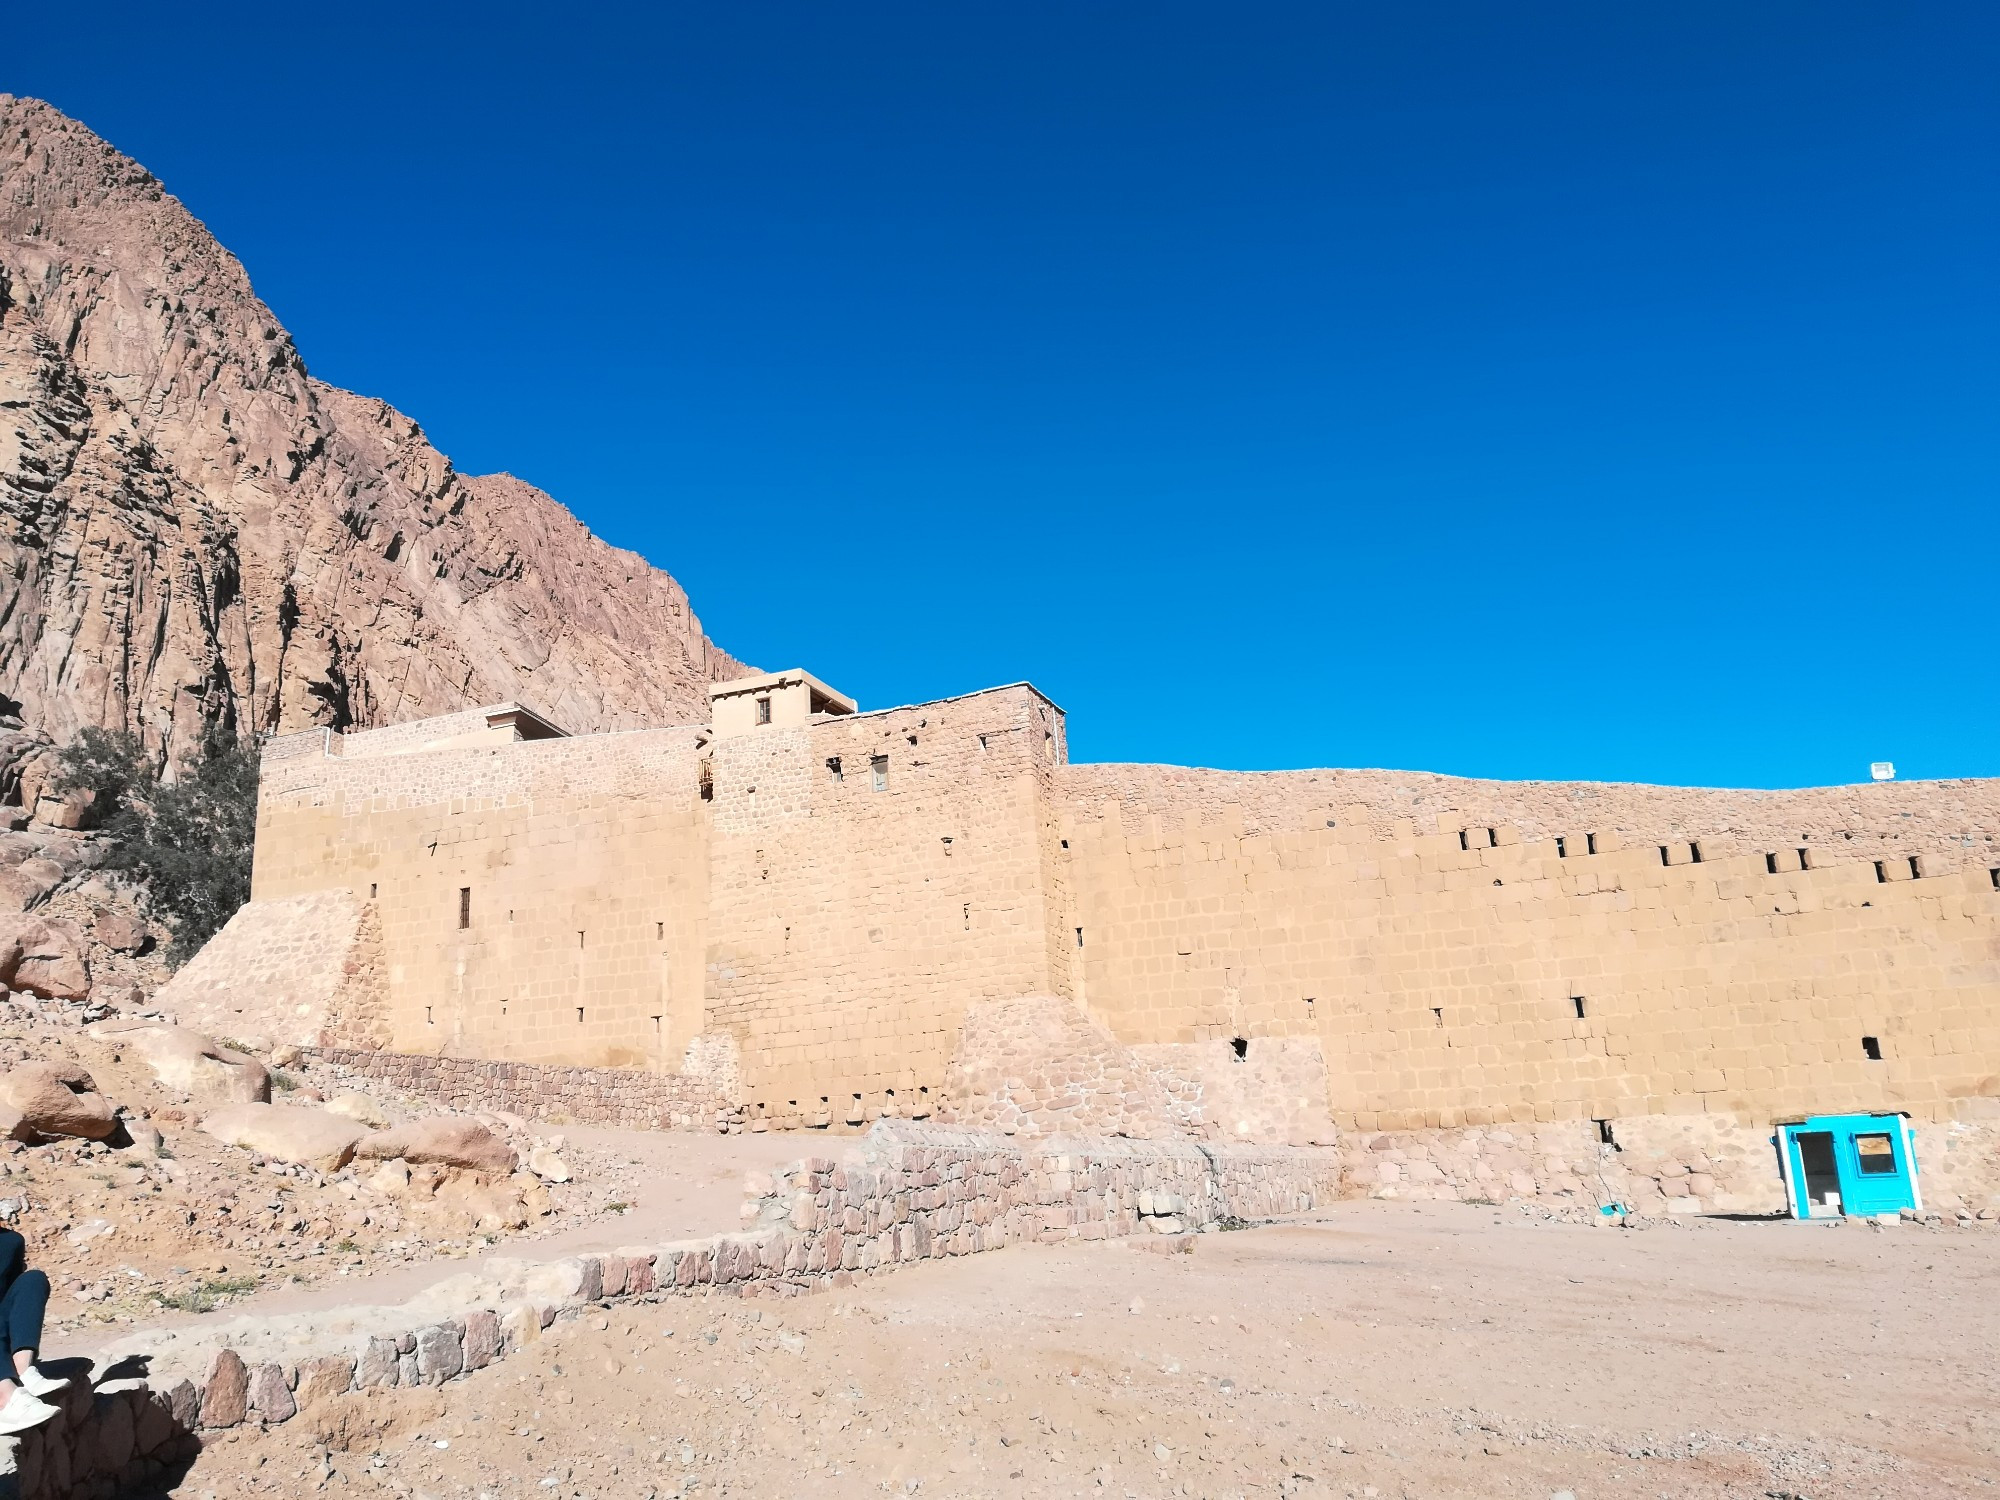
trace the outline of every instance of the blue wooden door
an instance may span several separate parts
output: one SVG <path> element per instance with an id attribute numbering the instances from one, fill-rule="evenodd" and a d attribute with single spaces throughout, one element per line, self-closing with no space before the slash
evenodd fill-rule
<path id="1" fill-rule="evenodd" d="M 1846 1213 L 1866 1215 L 1897 1212 L 1915 1206 L 1911 1167 L 1902 1119 L 1891 1116 L 1855 1120 L 1834 1135 L 1842 1188 L 1842 1203 Z"/>

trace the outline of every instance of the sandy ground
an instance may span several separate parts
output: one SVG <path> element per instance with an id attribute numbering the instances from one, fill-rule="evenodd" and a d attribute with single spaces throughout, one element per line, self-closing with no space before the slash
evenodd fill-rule
<path id="1" fill-rule="evenodd" d="M 1022 1496 L 1691 1497 L 1951 1496 L 2000 1494 L 2000 1234 L 1992 1230 L 1715 1222 L 1642 1231 L 1551 1223 L 1518 1209 L 1355 1202 L 1300 1222 L 1199 1238 L 1191 1255 L 1158 1255 L 1120 1244 L 1015 1250 L 895 1271 L 846 1290 L 781 1303 L 711 1295 L 589 1312 L 508 1360 L 441 1390 L 335 1397 L 269 1434 L 241 1433 L 211 1445 L 172 1494 L 206 1500 L 270 1494 L 502 1500 L 700 1496 Z"/>

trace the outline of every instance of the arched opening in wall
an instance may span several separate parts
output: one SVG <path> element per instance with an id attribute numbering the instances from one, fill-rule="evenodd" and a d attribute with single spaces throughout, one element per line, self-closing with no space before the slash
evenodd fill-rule
<path id="1" fill-rule="evenodd" d="M 1246 1061 L 1249 1043 L 1248 1039 L 1243 1037 L 1237 1037 L 1232 1039 L 1231 1045 L 1235 1060 L 1239 1062 Z"/>
<path id="2" fill-rule="evenodd" d="M 1882 1053 L 1879 1038 L 1872 1036 L 1863 1036 L 1861 1040 L 1864 1055 L 1867 1060 L 1876 1061 L 1882 1060 Z"/>

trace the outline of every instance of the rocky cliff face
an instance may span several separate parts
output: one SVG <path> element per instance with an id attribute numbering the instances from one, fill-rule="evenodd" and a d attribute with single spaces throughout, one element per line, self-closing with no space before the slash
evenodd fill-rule
<path id="1" fill-rule="evenodd" d="M 710 643 L 676 582 L 635 554 L 606 545 L 546 494 L 508 476 L 464 477 L 394 408 L 316 382 L 237 261 L 147 171 L 47 104 L 0 94 L 0 693 L 4 710 L 62 741 L 80 725 L 128 726 L 175 754 L 216 721 L 244 732 L 388 723 L 518 697 L 575 731 L 696 721 L 705 715 L 705 684 L 749 671 Z"/>

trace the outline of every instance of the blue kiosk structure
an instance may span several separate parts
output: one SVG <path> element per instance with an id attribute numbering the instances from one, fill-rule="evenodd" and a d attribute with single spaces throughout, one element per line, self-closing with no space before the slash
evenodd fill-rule
<path id="1" fill-rule="evenodd" d="M 1854 1113 L 1813 1116 L 1779 1125 L 1776 1140 L 1792 1215 L 1801 1219 L 1898 1214 L 1904 1209 L 1921 1210 L 1922 1202 L 1912 1138 L 1906 1116 L 1893 1113 Z"/>

